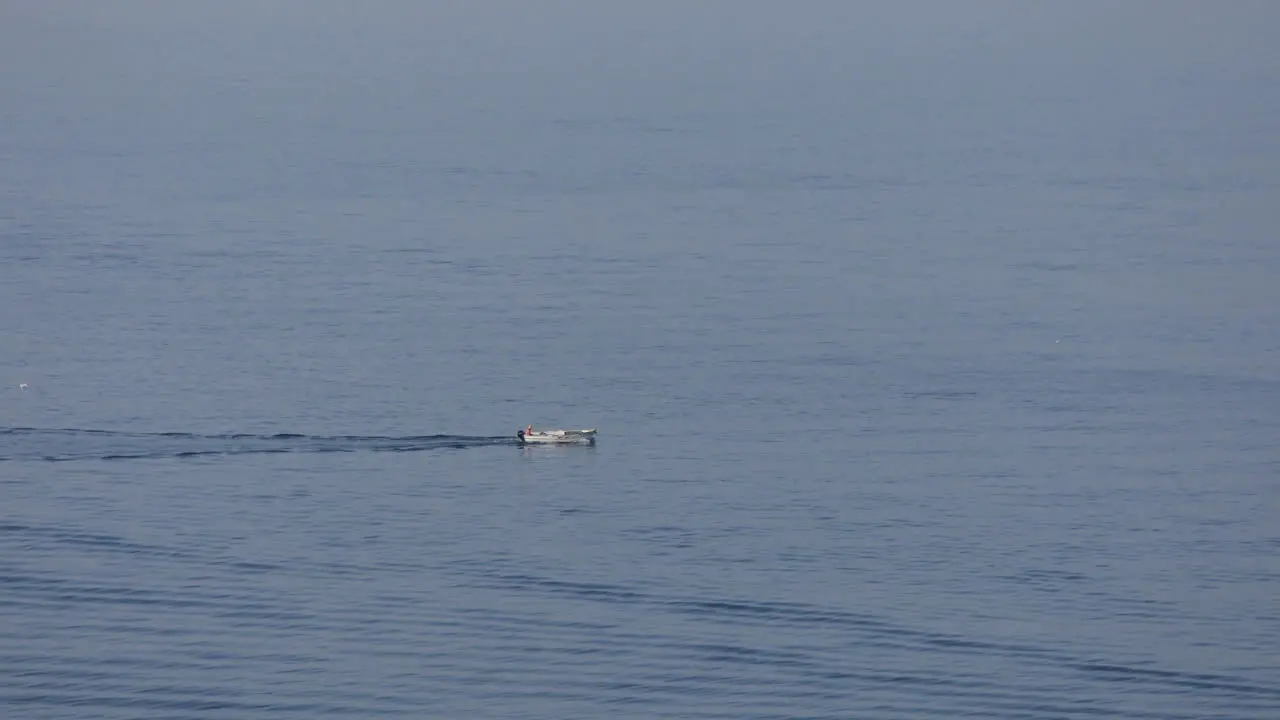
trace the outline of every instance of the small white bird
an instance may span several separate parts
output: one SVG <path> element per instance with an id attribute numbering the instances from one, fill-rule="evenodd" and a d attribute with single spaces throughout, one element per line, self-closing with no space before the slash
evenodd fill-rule
<path id="1" fill-rule="evenodd" d="M 25 383 L 20 383 L 19 388 L 22 390 L 26 390 L 29 386 Z"/>

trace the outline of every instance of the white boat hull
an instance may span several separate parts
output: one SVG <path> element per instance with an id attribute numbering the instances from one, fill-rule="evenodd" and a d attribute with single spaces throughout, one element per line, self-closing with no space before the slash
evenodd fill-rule
<path id="1" fill-rule="evenodd" d="M 584 429 L 582 430 L 542 430 L 530 432 L 524 430 L 518 431 L 517 436 L 522 444 L 595 444 L 596 429 Z"/>

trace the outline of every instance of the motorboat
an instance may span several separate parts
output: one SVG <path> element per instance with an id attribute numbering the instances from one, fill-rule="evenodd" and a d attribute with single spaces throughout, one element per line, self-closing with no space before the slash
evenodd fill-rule
<path id="1" fill-rule="evenodd" d="M 530 425 L 518 432 L 517 436 L 522 444 L 595 444 L 596 429 L 569 430 L 561 429 L 536 430 Z"/>

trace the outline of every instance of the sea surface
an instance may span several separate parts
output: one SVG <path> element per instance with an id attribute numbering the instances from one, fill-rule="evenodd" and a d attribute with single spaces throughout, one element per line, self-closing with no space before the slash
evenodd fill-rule
<path id="1" fill-rule="evenodd" d="M 0 718 L 1027 718 L 1280 718 L 1280 52 L 1280 11 L 1271 3 L 1070 3 L 616 2 L 5 3 L 0 9 Z M 594 447 L 520 447 L 514 433 L 526 425 L 599 429 Z"/>

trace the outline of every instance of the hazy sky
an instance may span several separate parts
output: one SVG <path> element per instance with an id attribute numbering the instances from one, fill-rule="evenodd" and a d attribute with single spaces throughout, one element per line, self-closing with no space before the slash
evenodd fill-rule
<path id="1" fill-rule="evenodd" d="M 0 7 L 0 56 L 7 73 L 35 71 L 61 62 L 134 56 L 161 63 L 191 52 L 221 49 L 248 62 L 321 54 L 327 47 L 331 60 L 355 63 L 400 60 L 423 63 L 423 72 L 521 73 L 538 71 L 588 75 L 638 66 L 679 77 L 728 66 L 765 72 L 772 65 L 816 66 L 855 72 L 859 66 L 927 62 L 1096 66 L 1226 64 L 1245 60 L 1277 68 L 1280 3 L 1256 0 L 1211 3 L 1194 0 L 1138 0 L 1053 3 L 987 0 L 864 3 L 839 0 L 812 0 L 786 4 L 761 0 L 593 2 L 582 0 L 448 2 L 386 1 L 366 4 L 332 1 L 238 2 L 175 3 L 9 2 Z"/>

